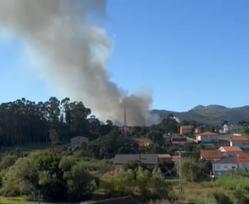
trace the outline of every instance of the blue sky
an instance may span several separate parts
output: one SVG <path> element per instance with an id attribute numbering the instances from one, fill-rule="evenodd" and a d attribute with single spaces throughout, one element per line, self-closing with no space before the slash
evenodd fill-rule
<path id="1" fill-rule="evenodd" d="M 231 107 L 249 105 L 249 96 L 248 92 L 249 82 L 249 0 L 187 0 L 108 0 L 108 19 L 104 26 L 113 42 L 113 48 L 109 63 L 109 72 L 112 80 L 131 93 L 142 88 L 147 88 L 153 90 L 153 108 L 165 109 L 181 111 L 189 109 L 197 105 L 219 104 Z M 46 100 L 51 95 L 57 95 L 30 69 L 31 65 L 28 58 L 24 53 L 22 44 L 18 40 L 7 40 L 3 37 L 0 41 L 0 101 L 7 101 L 22 97 L 28 98 L 32 100 Z"/>

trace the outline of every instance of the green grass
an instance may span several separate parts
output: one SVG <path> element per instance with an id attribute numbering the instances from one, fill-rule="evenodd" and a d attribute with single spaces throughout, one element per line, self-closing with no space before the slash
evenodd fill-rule
<path id="1" fill-rule="evenodd" d="M 0 204 L 30 204 L 34 202 L 30 202 L 25 199 L 26 198 L 18 197 L 4 197 L 0 196 Z"/>

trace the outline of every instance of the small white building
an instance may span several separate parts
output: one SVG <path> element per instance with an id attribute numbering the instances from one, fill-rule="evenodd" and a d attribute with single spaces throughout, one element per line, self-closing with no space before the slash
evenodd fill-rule
<path id="1" fill-rule="evenodd" d="M 238 168 L 238 163 L 237 156 L 226 156 L 224 157 L 223 157 L 219 160 L 218 161 L 214 161 L 212 164 L 213 173 L 216 177 L 219 176 L 223 175 L 225 173 L 237 170 Z"/>
<path id="2" fill-rule="evenodd" d="M 218 142 L 219 138 L 218 139 L 218 134 L 213 132 L 205 131 L 207 132 L 203 132 L 196 135 L 196 141 L 199 143 L 205 144 L 210 143 L 214 143 Z"/>
<path id="3" fill-rule="evenodd" d="M 218 160 L 213 160 L 212 163 L 213 174 L 217 177 L 223 175 L 224 173 L 234 171 L 238 169 L 243 170 L 249 170 L 249 153 L 239 152 L 241 153 L 239 153 L 232 155 L 224 155 Z"/>
<path id="4" fill-rule="evenodd" d="M 196 141 L 197 143 L 206 144 L 216 144 L 220 142 L 221 141 L 227 141 L 229 142 L 232 135 L 233 134 L 222 134 L 214 132 L 210 132 L 209 131 L 201 133 L 200 133 L 196 135 Z"/>

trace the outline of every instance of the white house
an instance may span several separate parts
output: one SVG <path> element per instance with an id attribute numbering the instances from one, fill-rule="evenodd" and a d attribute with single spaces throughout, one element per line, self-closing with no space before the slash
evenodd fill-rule
<path id="1" fill-rule="evenodd" d="M 229 142 L 232 135 L 233 134 L 222 134 L 213 132 L 205 131 L 207 132 L 200 133 L 196 135 L 196 141 L 197 143 L 208 144 L 217 144 L 221 141 L 227 141 Z"/>
<path id="2" fill-rule="evenodd" d="M 224 156 L 226 157 L 222 157 L 220 160 L 212 162 L 212 167 L 213 173 L 216 177 L 219 176 L 220 176 L 227 172 L 236 170 L 237 168 L 238 170 L 238 163 L 237 156 Z"/>
<path id="3" fill-rule="evenodd" d="M 220 176 L 227 172 L 232 171 L 234 171 L 238 169 L 243 170 L 249 170 L 249 153 L 239 152 L 239 153 L 232 155 L 224 155 L 218 160 L 213 160 L 212 163 L 213 174 L 216 176 Z"/>
<path id="4" fill-rule="evenodd" d="M 204 143 L 202 144 L 209 143 L 214 143 L 218 142 L 219 138 L 218 139 L 218 134 L 213 132 L 205 131 L 207 132 L 203 132 L 196 135 L 196 141 L 199 143 Z"/>

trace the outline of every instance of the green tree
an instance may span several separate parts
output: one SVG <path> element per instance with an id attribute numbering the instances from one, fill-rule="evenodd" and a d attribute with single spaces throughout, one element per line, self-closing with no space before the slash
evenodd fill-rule
<path id="1" fill-rule="evenodd" d="M 145 197 L 151 194 L 149 192 L 149 188 L 148 184 L 150 183 L 150 179 L 151 173 L 147 170 L 143 170 L 140 166 L 136 172 L 136 184 L 138 188 L 139 194 L 143 197 Z"/>
<path id="2" fill-rule="evenodd" d="M 58 145 L 60 142 L 60 138 L 58 133 L 56 129 L 50 129 L 49 134 L 49 136 L 51 143 L 52 146 Z"/>
<path id="3" fill-rule="evenodd" d="M 164 140 L 163 135 L 160 131 L 150 131 L 147 135 L 147 137 L 153 141 L 155 143 L 159 145 L 163 145 L 164 144 Z"/>
<path id="4" fill-rule="evenodd" d="M 2 187 L 1 191 L 3 195 L 8 196 L 9 196 L 30 195 L 33 191 L 34 192 L 38 184 L 37 180 L 38 176 L 37 172 L 34 170 L 31 159 L 29 158 L 19 158 L 13 166 L 9 168 L 6 174 L 4 175 L 2 183 Z"/>
<path id="5" fill-rule="evenodd" d="M 160 171 L 156 169 L 152 172 L 142 168 L 141 166 L 136 169 L 122 169 L 110 177 L 103 177 L 103 187 L 107 190 L 113 195 L 123 196 L 127 195 L 135 197 L 139 197 L 139 198 L 144 200 L 153 198 L 154 199 L 166 198 L 168 194 L 169 187 L 166 183 Z"/>
<path id="6" fill-rule="evenodd" d="M 180 162 L 178 162 L 178 166 L 177 167 L 178 171 L 178 175 L 181 175 L 184 180 L 191 182 L 198 181 L 196 180 L 200 179 L 201 174 L 202 170 L 201 171 L 199 163 L 194 159 L 192 158 L 185 158 Z"/>
<path id="7" fill-rule="evenodd" d="M 85 170 L 84 164 L 79 163 L 75 165 L 74 165 L 71 170 L 71 174 L 70 177 L 67 177 L 66 182 L 67 182 L 68 192 L 71 201 L 74 201 L 85 200 L 85 199 L 90 197 L 91 193 L 95 190 L 96 186 L 97 185 L 94 177 L 86 171 Z"/>
<path id="8" fill-rule="evenodd" d="M 152 197 L 158 198 L 162 198 L 167 197 L 168 193 L 168 186 L 167 186 L 164 178 L 160 169 L 154 169 L 152 173 L 151 180 L 150 178 L 151 193 Z"/>
<path id="9" fill-rule="evenodd" d="M 8 155 L 4 155 L 1 157 L 0 164 L 0 171 L 3 170 L 4 170 L 10 167 L 15 163 L 18 158 L 17 155 L 16 155 L 6 154 Z"/>

